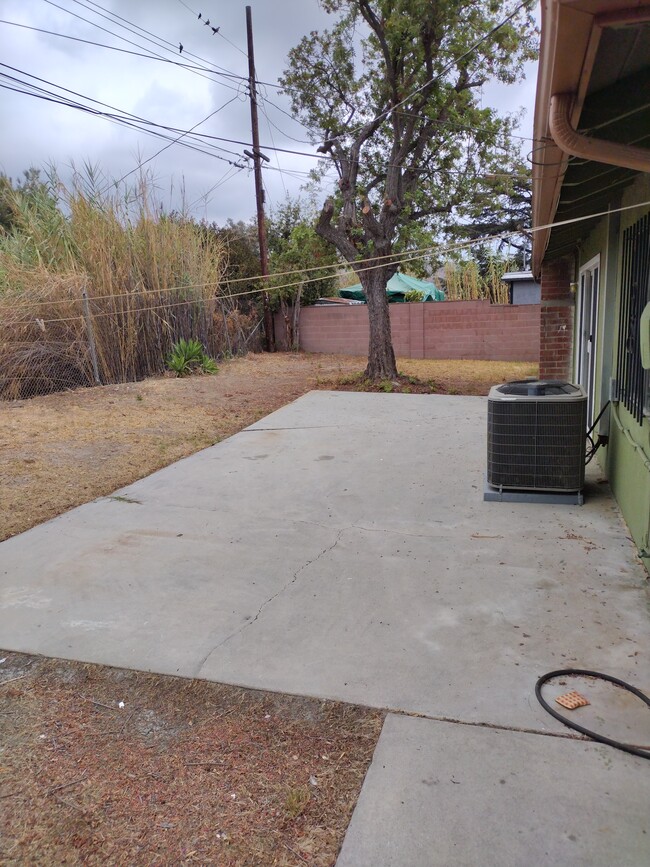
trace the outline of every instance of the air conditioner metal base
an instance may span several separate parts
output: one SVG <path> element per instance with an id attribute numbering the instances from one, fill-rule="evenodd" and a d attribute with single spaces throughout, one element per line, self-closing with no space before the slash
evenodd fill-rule
<path id="1" fill-rule="evenodd" d="M 508 502 L 531 503 L 547 504 L 584 505 L 583 491 L 573 491 L 565 492 L 501 489 L 491 486 L 487 481 L 487 477 L 484 477 L 484 491 L 483 500 L 490 502 Z"/>

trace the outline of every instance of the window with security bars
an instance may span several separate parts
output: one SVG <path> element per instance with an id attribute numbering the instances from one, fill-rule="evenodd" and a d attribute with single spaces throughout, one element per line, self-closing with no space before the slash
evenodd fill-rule
<path id="1" fill-rule="evenodd" d="M 650 415 L 650 372 L 643 369 L 641 362 L 640 339 L 640 317 L 650 298 L 650 214 L 647 214 L 624 232 L 623 238 L 617 374 L 619 393 L 619 399 L 640 425 L 645 415 Z"/>

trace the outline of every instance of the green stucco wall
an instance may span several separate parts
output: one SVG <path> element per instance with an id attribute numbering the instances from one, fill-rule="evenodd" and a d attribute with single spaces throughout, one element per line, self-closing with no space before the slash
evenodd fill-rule
<path id="1" fill-rule="evenodd" d="M 599 461 L 609 480 L 614 494 L 648 571 L 650 570 L 650 421 L 647 417 L 640 426 L 622 404 L 616 404 L 609 413 L 609 445 L 599 452 Z M 650 210 L 646 204 L 602 219 L 580 246 L 579 262 L 581 267 L 600 253 L 600 284 L 595 387 L 596 403 L 603 407 L 608 398 L 610 377 L 615 375 L 615 361 L 618 350 L 618 324 L 620 269 L 619 256 L 622 233 Z M 650 202 L 650 176 L 644 175 L 624 191 L 618 202 L 611 202 L 613 208 Z"/>
<path id="2" fill-rule="evenodd" d="M 635 543 L 639 549 L 647 569 L 650 571 L 650 545 L 648 537 L 650 522 L 650 424 L 647 417 L 641 427 L 620 403 L 614 408 L 610 425 L 610 439 L 606 454 L 606 471 L 614 494 L 620 506 Z"/>

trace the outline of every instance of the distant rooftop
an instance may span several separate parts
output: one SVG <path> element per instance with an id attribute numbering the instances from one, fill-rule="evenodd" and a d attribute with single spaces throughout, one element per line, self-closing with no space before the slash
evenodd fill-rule
<path id="1" fill-rule="evenodd" d="M 506 282 L 529 281 L 534 281 L 534 279 L 532 271 L 521 271 L 519 272 L 507 272 L 502 275 L 501 279 Z"/>

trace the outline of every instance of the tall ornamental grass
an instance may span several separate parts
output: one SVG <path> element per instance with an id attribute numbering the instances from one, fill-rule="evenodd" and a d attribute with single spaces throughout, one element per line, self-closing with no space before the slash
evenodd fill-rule
<path id="1" fill-rule="evenodd" d="M 488 300 L 496 304 L 508 304 L 508 285 L 502 281 L 503 274 L 511 270 L 516 270 L 516 264 L 514 260 L 498 257 L 489 257 L 485 266 L 481 271 L 478 262 L 474 259 L 446 262 L 445 268 L 446 296 L 448 300 Z"/>
<path id="2" fill-rule="evenodd" d="M 97 192 L 97 184 L 76 177 L 69 189 L 58 185 L 26 195 L 10 190 L 13 226 L 0 237 L 0 397 L 12 399 L 95 383 L 89 340 L 87 317 L 94 333 L 100 382 L 107 383 L 133 381 L 162 372 L 173 344 L 180 338 L 197 338 L 213 357 L 232 351 L 244 331 L 234 304 L 218 293 L 227 256 L 219 239 L 186 219 L 161 215 L 151 206 L 153 195 L 151 181 L 143 178 L 137 188 L 124 195 Z M 86 318 L 82 296 L 85 290 L 88 301 Z"/>

